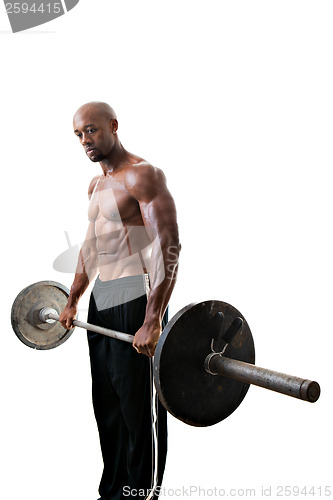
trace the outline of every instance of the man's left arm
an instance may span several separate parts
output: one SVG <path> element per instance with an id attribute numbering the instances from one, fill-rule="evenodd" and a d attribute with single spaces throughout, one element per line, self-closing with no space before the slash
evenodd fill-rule
<path id="1" fill-rule="evenodd" d="M 167 187 L 165 177 L 162 171 L 148 164 L 132 168 L 126 178 L 125 184 L 129 192 L 139 203 L 141 212 L 146 229 L 153 243 L 151 260 L 150 281 L 151 288 L 146 309 L 145 321 L 134 337 L 133 347 L 139 352 L 151 357 L 154 353 L 156 345 L 162 329 L 162 320 L 176 281 L 180 248 L 176 211 L 174 201 Z"/>

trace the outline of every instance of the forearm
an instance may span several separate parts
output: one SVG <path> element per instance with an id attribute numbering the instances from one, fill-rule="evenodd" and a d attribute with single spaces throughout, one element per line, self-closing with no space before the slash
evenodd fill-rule
<path id="1" fill-rule="evenodd" d="M 67 305 L 69 307 L 77 307 L 79 301 L 81 297 L 89 285 L 89 281 L 88 276 L 86 273 L 76 273 L 74 279 L 73 283 L 71 287 Z"/>
<path id="2" fill-rule="evenodd" d="M 145 324 L 161 324 L 166 309 L 176 282 L 177 275 L 180 246 L 178 238 L 164 237 L 160 241 L 158 237 L 154 242 L 152 256 L 152 263 L 150 276 L 151 288 L 146 309 Z"/>
<path id="3" fill-rule="evenodd" d="M 90 250 L 85 249 L 84 244 L 80 252 L 77 267 L 74 279 L 70 290 L 70 294 L 68 300 L 68 307 L 76 307 L 80 299 L 97 273 L 97 259 L 95 254 Z"/>

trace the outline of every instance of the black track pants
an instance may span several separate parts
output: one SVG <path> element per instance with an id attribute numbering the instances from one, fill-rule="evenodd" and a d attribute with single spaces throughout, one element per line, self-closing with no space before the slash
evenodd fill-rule
<path id="1" fill-rule="evenodd" d="M 167 422 L 166 411 L 158 400 L 153 383 L 152 359 L 137 353 L 131 344 L 88 331 L 88 337 L 92 378 L 92 390 L 94 410 L 99 432 L 104 468 L 99 489 L 102 500 L 118 500 L 127 498 L 150 499 L 156 498 L 164 471 L 167 448 Z M 90 298 L 88 322 L 134 335 L 144 321 L 147 299 L 143 276 L 136 276 L 105 282 L 97 280 Z M 102 309 L 108 301 L 111 307 Z M 167 320 L 166 316 L 163 321 L 163 327 Z"/>

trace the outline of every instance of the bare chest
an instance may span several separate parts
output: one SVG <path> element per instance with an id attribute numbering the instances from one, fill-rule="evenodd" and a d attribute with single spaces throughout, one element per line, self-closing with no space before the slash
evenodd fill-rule
<path id="1" fill-rule="evenodd" d="M 88 217 L 91 222 L 96 221 L 101 218 L 105 220 L 116 222 L 136 223 L 137 224 L 141 218 L 141 214 L 138 202 L 130 196 L 122 183 L 109 179 L 103 181 L 99 180 L 97 183 L 90 200 L 88 211 Z"/>

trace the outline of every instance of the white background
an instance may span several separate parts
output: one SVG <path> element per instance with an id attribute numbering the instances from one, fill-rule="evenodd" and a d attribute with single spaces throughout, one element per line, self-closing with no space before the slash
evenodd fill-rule
<path id="1" fill-rule="evenodd" d="M 331 195 L 332 143 L 332 3 L 327 1 L 147 1 L 83 0 L 65 16 L 27 32 L 11 34 L 6 14 L 1 9 L 1 128 L 2 244 L 1 427 L 2 476 L 0 498 L 18 500 L 96 500 L 102 464 L 91 402 L 89 362 L 85 335 L 80 329 L 61 347 L 47 352 L 35 351 L 21 344 L 10 327 L 10 307 L 20 289 L 38 280 L 53 279 L 70 286 L 73 275 L 55 272 L 52 261 L 67 248 L 65 230 L 75 246 L 85 234 L 88 182 L 100 169 L 86 158 L 72 132 L 72 115 L 81 104 L 91 100 L 106 100 L 116 109 L 119 121 L 119 136 L 124 146 L 164 170 L 177 205 L 182 246 L 179 280 L 170 304 L 171 315 L 190 302 L 208 299 L 224 300 L 236 306 L 245 316 L 255 337 L 257 364 L 321 382 L 322 398 L 313 405 L 253 387 L 236 413 L 216 426 L 197 430 L 169 417 L 169 451 L 164 482 L 168 499 L 176 488 L 195 486 L 208 489 L 254 488 L 260 498 L 262 486 L 277 494 L 277 486 L 315 487 L 316 496 L 332 483 L 331 461 L 332 435 L 331 399 L 332 347 L 332 202 Z M 87 297 L 81 303 L 81 320 L 86 317 Z"/>

